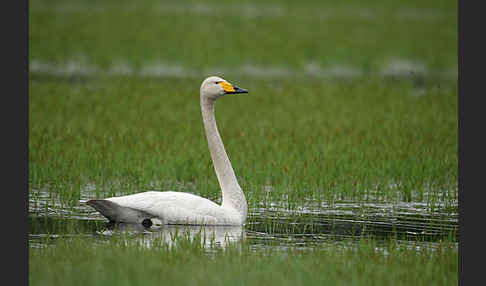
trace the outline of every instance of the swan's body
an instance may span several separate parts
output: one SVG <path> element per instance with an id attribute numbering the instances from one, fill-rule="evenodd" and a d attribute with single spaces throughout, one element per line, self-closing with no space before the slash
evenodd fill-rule
<path id="1" fill-rule="evenodd" d="M 211 156 L 216 173 L 222 192 L 222 204 L 219 205 L 207 199 L 189 193 L 177 192 L 164 192 L 152 191 L 117 197 L 113 197 L 100 200 L 89 200 L 87 203 L 113 222 L 139 223 L 151 225 L 151 219 L 156 218 L 164 224 L 216 225 L 241 225 L 245 223 L 247 212 L 247 203 L 243 192 L 237 181 L 235 174 L 225 150 L 217 128 L 214 113 L 214 106 L 216 99 L 226 94 L 247 93 L 247 91 L 232 85 L 220 77 L 210 77 L 203 81 L 200 90 L 200 101 L 203 120 Z"/>

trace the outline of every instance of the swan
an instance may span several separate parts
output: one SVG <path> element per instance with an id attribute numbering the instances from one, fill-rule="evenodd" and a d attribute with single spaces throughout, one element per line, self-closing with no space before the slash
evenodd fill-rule
<path id="1" fill-rule="evenodd" d="M 208 143 L 210 154 L 222 193 L 222 201 L 221 205 L 202 197 L 190 193 L 167 191 L 150 191 L 122 196 L 88 200 L 86 204 L 98 211 L 111 222 L 119 223 L 136 223 L 148 227 L 152 226 L 153 220 L 157 220 L 164 225 L 178 224 L 183 225 L 244 225 L 247 215 L 247 202 L 244 194 L 238 182 L 217 128 L 214 112 L 215 101 L 224 95 L 248 93 L 248 90 L 240 88 L 217 76 L 210 76 L 203 81 L 200 88 L 200 104 L 203 122 Z"/>

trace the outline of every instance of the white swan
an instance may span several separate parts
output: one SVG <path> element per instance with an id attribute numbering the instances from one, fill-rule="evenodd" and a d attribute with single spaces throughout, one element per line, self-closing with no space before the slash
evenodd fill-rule
<path id="1" fill-rule="evenodd" d="M 157 219 L 163 224 L 216 225 L 244 225 L 247 215 L 247 202 L 244 194 L 238 183 L 217 128 L 214 112 L 215 101 L 220 97 L 227 94 L 247 93 L 248 91 L 231 84 L 219 77 L 211 76 L 204 80 L 200 88 L 200 102 L 203 120 L 211 156 L 215 170 L 222 192 L 222 204 L 219 205 L 205 198 L 188 193 L 167 191 L 168 192 L 149 191 L 130 195 L 87 201 L 86 204 L 91 206 L 112 222 L 140 223 L 146 226 L 152 226 L 152 219 Z"/>

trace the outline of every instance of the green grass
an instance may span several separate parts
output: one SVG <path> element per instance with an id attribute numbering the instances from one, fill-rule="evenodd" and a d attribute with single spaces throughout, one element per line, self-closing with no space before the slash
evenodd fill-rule
<path id="1" fill-rule="evenodd" d="M 199 106 L 199 86 L 209 70 L 223 70 L 222 76 L 239 86 L 250 90 L 250 94 L 220 99 L 216 105 L 216 119 L 227 151 L 251 209 L 277 204 L 289 208 L 339 201 L 396 203 L 406 201 L 425 202 L 429 212 L 457 213 L 457 82 L 446 75 L 457 68 L 457 3 L 453 1 L 293 1 L 79 1 L 41 1 L 29 2 L 29 57 L 33 65 L 29 85 L 29 190 L 32 198 L 42 189 L 51 195 L 44 206 L 46 215 L 56 209 L 69 210 L 82 197 L 105 197 L 154 189 L 191 192 L 220 202 L 220 191 L 210 158 Z M 33 233 L 40 233 L 46 228 L 73 235 L 74 239 L 58 239 L 46 249 L 29 248 L 29 277 L 31 285 L 150 285 L 154 284 L 263 285 L 457 285 L 458 263 L 456 237 L 443 238 L 437 248 L 409 247 L 392 238 L 380 242 L 364 239 L 347 247 L 337 243 L 314 245 L 313 250 L 290 249 L 253 249 L 247 240 L 225 250 L 208 251 L 188 241 L 173 249 L 161 244 L 150 250 L 116 241 L 85 238 L 98 224 L 73 222 L 66 224 L 31 219 Z M 347 67 L 364 74 L 354 78 L 315 77 L 304 73 L 310 66 L 322 68 Z M 420 72 L 400 79 L 381 76 L 388 65 L 397 61 L 416 65 Z M 194 72 L 188 75 L 144 76 L 143 71 L 156 65 Z M 276 216 L 257 229 L 273 228 L 292 229 Z M 254 75 L 247 68 L 276 71 L 277 76 Z M 83 74 L 83 68 L 69 75 L 69 69 L 78 65 L 96 69 L 93 73 Z M 117 66 L 128 67 L 128 75 L 109 75 Z M 280 71 L 291 71 L 291 76 L 278 76 Z M 64 74 L 53 71 L 57 67 L 65 67 Z"/>
<path id="2" fill-rule="evenodd" d="M 326 66 L 334 64 L 358 66 L 368 71 L 373 71 L 392 58 L 403 58 L 422 61 L 431 69 L 454 69 L 457 65 L 457 5 L 455 1 L 378 1 L 363 3 L 356 1 L 339 4 L 321 1 L 247 1 L 243 3 L 232 1 L 173 1 L 138 1 L 135 5 L 130 1 L 92 1 L 88 4 L 82 1 L 32 1 L 30 12 L 30 59 L 58 62 L 78 59 L 106 68 L 120 61 L 139 66 L 156 61 L 182 64 L 186 66 L 202 69 L 207 67 L 234 66 L 249 64 L 300 67 L 309 62 L 317 62 Z M 197 5 L 191 11 L 191 5 Z"/>
<path id="3" fill-rule="evenodd" d="M 95 243 L 89 240 L 70 239 L 58 241 L 55 248 L 30 249 L 29 253 L 30 285 L 198 285 L 457 285 L 457 247 L 444 242 L 436 250 L 424 249 L 412 251 L 391 243 L 382 250 L 378 250 L 374 241 L 364 240 L 356 246 L 344 244 L 340 247 L 324 248 L 312 251 L 292 248 L 282 251 L 269 250 L 251 251 L 247 246 L 235 245 L 225 249 L 217 249 L 210 254 L 196 243 L 181 239 L 179 246 L 171 248 L 165 243 L 154 249 L 149 249 L 133 245 L 128 246 L 116 240 L 109 240 L 103 244 Z"/>

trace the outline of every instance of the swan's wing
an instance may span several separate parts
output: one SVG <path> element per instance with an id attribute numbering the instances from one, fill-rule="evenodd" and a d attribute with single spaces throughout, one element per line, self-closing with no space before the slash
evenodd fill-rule
<path id="1" fill-rule="evenodd" d="M 104 199 L 122 207 L 114 210 L 116 212 L 121 211 L 137 218 L 142 214 L 150 218 L 155 217 L 159 219 L 165 224 L 226 224 L 223 220 L 227 220 L 231 218 L 232 214 L 217 204 L 209 200 L 192 194 L 179 192 L 145 192 L 136 194 L 125 196 Z M 135 211 L 135 214 L 131 214 L 130 211 Z"/>

